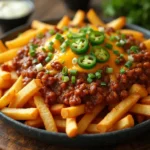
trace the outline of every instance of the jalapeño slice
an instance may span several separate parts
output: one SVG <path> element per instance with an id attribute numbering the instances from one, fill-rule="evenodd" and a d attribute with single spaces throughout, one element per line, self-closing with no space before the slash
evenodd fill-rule
<path id="1" fill-rule="evenodd" d="M 80 56 L 78 59 L 78 65 L 82 68 L 86 69 L 90 69 L 94 67 L 96 64 L 96 57 L 92 55 L 82 55 L 84 56 Z"/>
<path id="2" fill-rule="evenodd" d="M 98 45 L 103 43 L 105 38 L 104 33 L 98 31 L 94 31 L 90 33 L 89 38 L 90 41 L 92 45 Z"/>
<path id="3" fill-rule="evenodd" d="M 88 45 L 88 40 L 85 38 L 77 38 L 79 39 L 75 39 L 71 41 L 70 46 L 72 51 L 77 54 L 83 54 L 87 52 L 88 51 L 89 43 Z"/>
<path id="4" fill-rule="evenodd" d="M 110 59 L 110 54 L 109 53 L 104 47 L 98 46 L 93 46 L 92 49 L 92 53 L 96 58 L 98 63 L 99 61 L 100 63 L 108 61 L 109 57 Z"/>
<path id="5" fill-rule="evenodd" d="M 86 34 L 84 33 L 70 33 L 66 36 L 70 39 L 83 38 L 87 37 L 86 36 Z"/>

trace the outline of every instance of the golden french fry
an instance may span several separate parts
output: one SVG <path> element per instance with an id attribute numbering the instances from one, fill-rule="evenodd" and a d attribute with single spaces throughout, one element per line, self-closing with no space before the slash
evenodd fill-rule
<path id="1" fill-rule="evenodd" d="M 128 115 L 126 116 L 119 121 L 114 125 L 110 131 L 120 130 L 132 127 L 134 126 L 134 120 L 132 116 L 133 115 Z"/>
<path id="2" fill-rule="evenodd" d="M 136 93 L 140 95 L 142 97 L 146 97 L 148 94 L 147 90 L 141 85 L 139 84 L 133 84 L 129 91 L 130 94 Z"/>
<path id="3" fill-rule="evenodd" d="M 150 105 L 140 104 L 135 104 L 130 110 L 130 112 L 143 115 L 148 116 L 150 116 Z"/>
<path id="4" fill-rule="evenodd" d="M 44 125 L 46 130 L 54 132 L 57 132 L 57 130 L 55 122 L 53 117 L 48 107 L 44 102 L 43 98 L 39 96 L 34 96 L 34 100 L 35 104 L 39 111 L 40 116 L 43 121 Z"/>
<path id="5" fill-rule="evenodd" d="M 86 130 L 88 133 L 99 133 L 99 130 L 97 128 L 97 124 L 93 123 L 91 125 L 90 123 Z"/>
<path id="6" fill-rule="evenodd" d="M 105 26 L 105 24 L 99 17 L 93 9 L 90 9 L 87 14 L 87 19 L 88 17 L 89 22 L 91 22 L 91 24 L 96 25 L 97 27 L 97 25 L 101 26 Z"/>
<path id="7" fill-rule="evenodd" d="M 143 42 L 148 50 L 150 49 L 150 39 L 144 41 Z"/>
<path id="8" fill-rule="evenodd" d="M 18 108 L 3 108 L 1 111 L 1 112 L 10 117 L 16 120 L 33 120 L 37 118 L 39 114 L 38 111 L 38 109 L 36 108 L 25 108 L 27 109 L 22 108 L 16 109 Z"/>
<path id="9" fill-rule="evenodd" d="M 144 97 L 140 102 L 140 103 L 150 105 L 150 96 L 146 96 L 148 97 Z"/>
<path id="10" fill-rule="evenodd" d="M 66 120 L 64 119 L 60 119 L 54 118 L 58 131 L 65 132 L 66 126 Z"/>
<path id="11" fill-rule="evenodd" d="M 20 108 L 24 106 L 27 102 L 28 100 L 32 98 L 33 95 L 34 97 L 35 93 L 37 93 L 42 86 L 40 79 L 33 79 L 33 80 L 29 82 L 26 86 L 17 93 L 15 99 L 10 103 L 9 107 L 14 108 Z"/>
<path id="12" fill-rule="evenodd" d="M 123 17 L 120 17 L 106 24 L 107 27 L 111 27 L 115 29 L 116 30 L 118 30 L 124 27 L 126 22 L 126 18 L 122 16 Z"/>
<path id="13" fill-rule="evenodd" d="M 35 32 L 35 30 L 33 29 L 29 29 L 25 31 L 21 33 L 20 33 L 19 37 L 29 36 L 28 35 Z"/>
<path id="14" fill-rule="evenodd" d="M 66 121 L 66 135 L 67 133 L 68 137 L 72 137 L 71 138 L 76 136 L 78 132 L 78 127 L 77 126 L 76 119 L 74 118 L 67 118 Z"/>
<path id="15" fill-rule="evenodd" d="M 10 80 L 4 80 L 0 78 L 0 89 L 6 89 L 11 87 L 12 83 L 12 81 Z"/>
<path id="16" fill-rule="evenodd" d="M 17 93 L 23 86 L 22 80 L 22 76 L 20 76 L 10 89 L 0 98 L 0 109 L 1 109 L 7 106 L 13 99 L 15 95 L 15 93 Z"/>
<path id="17" fill-rule="evenodd" d="M 44 126 L 44 124 L 41 118 L 40 117 L 35 120 L 29 120 L 25 121 L 25 124 L 32 127 L 39 128 L 43 128 Z"/>
<path id="18" fill-rule="evenodd" d="M 78 123 L 78 132 L 79 134 L 83 134 L 87 128 L 89 124 L 93 121 L 98 114 L 104 109 L 105 105 L 106 104 L 101 104 L 97 105 L 94 109 L 93 112 L 85 114 Z"/>
<path id="19" fill-rule="evenodd" d="M 14 83 L 18 78 L 18 76 L 16 72 L 14 71 L 12 71 L 10 72 L 11 76 L 11 79 Z"/>
<path id="20" fill-rule="evenodd" d="M 72 21 L 71 20 L 71 24 L 77 26 L 75 25 L 80 25 L 84 20 L 85 16 L 85 12 L 81 10 L 78 10 L 75 15 Z"/>
<path id="21" fill-rule="evenodd" d="M 97 128 L 100 132 L 105 132 L 109 130 L 111 128 L 112 128 L 115 123 L 120 119 L 131 109 L 133 105 L 135 105 L 140 98 L 140 95 L 138 94 L 133 94 L 131 95 L 130 95 L 126 98 L 123 100 L 105 116 L 103 120 L 98 123 Z"/>
<path id="22" fill-rule="evenodd" d="M 47 24 L 39 21 L 37 20 L 33 20 L 31 26 L 32 28 L 36 29 L 45 28 L 49 30 L 49 29 L 53 29 L 54 27 L 54 25 Z"/>
<path id="23" fill-rule="evenodd" d="M 70 18 L 68 16 L 64 16 L 59 22 L 57 25 L 57 28 L 61 29 L 65 26 L 68 26 L 70 22 Z"/>
<path id="24" fill-rule="evenodd" d="M 53 115 L 60 115 L 61 113 L 62 108 L 66 107 L 65 106 L 64 104 L 55 104 L 50 107 L 50 111 L 51 111 Z"/>
<path id="25" fill-rule="evenodd" d="M 0 70 L 0 78 L 3 80 L 11 80 L 11 73 L 9 72 Z"/>
<path id="26" fill-rule="evenodd" d="M 44 28 L 41 28 L 37 30 L 34 30 L 36 31 L 29 33 L 31 34 L 27 33 L 29 34 L 25 36 L 21 36 L 14 39 L 10 41 L 8 41 L 5 43 L 6 45 L 9 49 L 21 47 L 27 44 L 28 44 L 28 42 L 38 34 L 43 33 L 48 29 Z"/>
<path id="27" fill-rule="evenodd" d="M 0 41 L 0 53 L 6 51 L 7 51 L 7 49 L 1 40 Z"/>
<path id="28" fill-rule="evenodd" d="M 0 53 L 0 63 L 3 63 L 13 59 L 17 54 L 17 53 L 19 49 L 20 48 L 17 48 L 13 49 L 6 51 L 2 53 Z"/>
<path id="29" fill-rule="evenodd" d="M 144 36 L 143 33 L 142 33 L 138 31 L 127 29 L 122 29 L 119 31 L 123 34 L 129 35 L 133 35 L 133 36 L 136 40 L 140 40 L 140 41 L 144 40 Z"/>
<path id="30" fill-rule="evenodd" d="M 61 109 L 61 116 L 64 118 L 72 118 L 80 115 L 85 113 L 85 105 L 82 104 L 82 105 L 75 106 L 64 108 Z"/>

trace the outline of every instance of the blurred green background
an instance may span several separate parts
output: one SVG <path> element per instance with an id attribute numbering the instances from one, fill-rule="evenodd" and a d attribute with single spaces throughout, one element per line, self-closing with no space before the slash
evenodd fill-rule
<path id="1" fill-rule="evenodd" d="M 126 16 L 127 18 L 127 22 L 130 23 L 136 24 L 145 28 L 150 29 L 150 0 L 103 0 L 101 6 L 103 13 L 105 17 L 113 17 L 113 18 L 121 16 Z"/>

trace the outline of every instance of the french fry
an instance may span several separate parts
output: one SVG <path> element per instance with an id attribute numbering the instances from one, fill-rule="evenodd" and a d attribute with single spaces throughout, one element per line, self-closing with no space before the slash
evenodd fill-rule
<path id="1" fill-rule="evenodd" d="M 111 27 L 115 29 L 116 30 L 118 30 L 124 27 L 126 22 L 126 18 L 122 16 L 123 17 L 120 17 L 106 24 L 107 27 Z"/>
<path id="2" fill-rule="evenodd" d="M 82 105 L 75 106 L 64 108 L 61 109 L 61 114 L 62 118 L 72 118 L 80 115 L 85 113 L 85 105 L 82 104 Z"/>
<path id="3" fill-rule="evenodd" d="M 3 63 L 13 59 L 17 54 L 17 53 L 19 49 L 20 48 L 17 48 L 13 49 L 6 51 L 2 53 L 0 53 L 0 63 Z"/>
<path id="4" fill-rule="evenodd" d="M 14 108 L 20 108 L 24 106 L 30 98 L 32 98 L 35 94 L 36 93 L 37 93 L 42 86 L 40 79 L 33 79 L 33 80 L 29 82 L 26 86 L 17 93 L 15 99 L 10 103 L 9 107 Z"/>
<path id="5" fill-rule="evenodd" d="M 39 21 L 37 20 L 33 20 L 31 26 L 34 30 L 35 29 L 45 28 L 49 30 L 54 28 L 54 25 L 50 25 Z"/>
<path id="6" fill-rule="evenodd" d="M 25 124 L 32 127 L 39 128 L 43 128 L 44 126 L 44 124 L 41 118 L 40 117 L 35 120 L 29 120 L 25 121 Z"/>
<path id="7" fill-rule="evenodd" d="M 140 103 L 150 105 L 150 96 L 146 96 L 148 97 L 144 97 L 140 102 Z"/>
<path id="8" fill-rule="evenodd" d="M 66 121 L 66 135 L 67 133 L 68 137 L 72 137 L 71 138 L 76 136 L 78 133 L 78 129 L 77 125 L 76 120 L 75 118 L 67 118 Z"/>
<path id="9" fill-rule="evenodd" d="M 33 29 L 29 29 L 19 34 L 19 37 L 29 36 L 28 35 L 35 32 L 35 30 Z"/>
<path id="10" fill-rule="evenodd" d="M 99 130 L 97 128 L 97 124 L 92 123 L 91 125 L 90 123 L 86 130 L 88 133 L 99 133 Z"/>
<path id="11" fill-rule="evenodd" d="M 113 131 L 120 130 L 132 127 L 134 126 L 134 120 L 132 116 L 133 115 L 128 115 L 126 116 L 119 121 L 113 126 L 111 130 L 108 131 Z"/>
<path id="12" fill-rule="evenodd" d="M 18 78 L 18 76 L 16 72 L 14 71 L 12 71 L 10 72 L 11 76 L 11 79 L 14 83 Z"/>
<path id="13" fill-rule="evenodd" d="M 42 119 L 46 130 L 48 131 L 57 132 L 57 128 L 53 117 L 48 107 L 44 102 L 43 98 L 39 96 L 34 96 L 34 100 L 35 104 L 39 111 L 41 119 Z"/>
<path id="14" fill-rule="evenodd" d="M 65 132 L 66 126 L 66 120 L 64 119 L 60 119 L 54 118 L 58 131 Z"/>
<path id="15" fill-rule="evenodd" d="M 11 87 L 12 83 L 12 81 L 10 80 L 4 80 L 0 78 L 0 89 L 6 89 Z"/>
<path id="16" fill-rule="evenodd" d="M 10 117 L 16 120 L 33 120 L 37 118 L 39 114 L 38 111 L 38 109 L 36 108 L 25 108 L 27 109 L 21 108 L 18 109 L 14 108 L 3 108 L 1 111 L 1 112 Z"/>
<path id="17" fill-rule="evenodd" d="M 12 100 L 15 95 L 15 93 L 17 93 L 23 86 L 22 80 L 22 76 L 20 76 L 10 89 L 0 98 L 0 109 L 1 109 L 7 106 Z"/>
<path id="18" fill-rule="evenodd" d="M 144 36 L 143 33 L 142 33 L 138 31 L 127 29 L 122 29 L 119 31 L 123 34 L 129 35 L 133 35 L 133 36 L 136 40 L 140 40 L 140 41 L 144 40 Z"/>
<path id="19" fill-rule="evenodd" d="M 91 24 L 96 25 L 97 27 L 97 25 L 101 26 L 105 26 L 105 23 L 101 20 L 93 9 L 90 9 L 87 14 L 87 19 L 88 17 L 89 22 L 91 22 Z"/>
<path id="20" fill-rule="evenodd" d="M 59 22 L 57 25 L 57 28 L 61 29 L 65 26 L 68 26 L 70 22 L 70 18 L 68 16 L 64 16 Z"/>
<path id="21" fill-rule="evenodd" d="M 109 130 L 111 128 L 112 128 L 115 123 L 120 119 L 131 109 L 133 105 L 135 105 L 140 98 L 140 95 L 138 94 L 131 94 L 133 95 L 129 95 L 127 98 L 123 100 L 114 108 L 105 116 L 103 120 L 98 123 L 97 128 L 100 132 L 105 132 Z"/>
<path id="22" fill-rule="evenodd" d="M 7 49 L 1 40 L 0 41 L 0 53 L 5 52 L 3 51 L 7 51 Z"/>
<path id="23" fill-rule="evenodd" d="M 77 26 L 75 25 L 80 25 L 84 20 L 85 16 L 85 12 L 81 10 L 78 10 L 75 15 L 72 21 L 71 22 L 72 25 Z"/>
<path id="24" fill-rule="evenodd" d="M 28 42 L 38 34 L 40 33 L 44 33 L 47 29 L 45 28 L 41 28 L 37 30 L 36 30 L 33 32 L 32 32 L 29 34 L 25 36 L 23 36 L 17 37 L 17 38 L 10 41 L 5 42 L 6 46 L 10 49 L 21 47 L 27 44 L 28 44 Z"/>
<path id="25" fill-rule="evenodd" d="M 144 44 L 149 51 L 150 49 L 150 39 L 143 41 Z"/>
<path id="26" fill-rule="evenodd" d="M 130 94 L 137 93 L 142 97 L 146 97 L 148 94 L 147 90 L 141 85 L 139 84 L 133 84 L 129 91 Z"/>
<path id="27" fill-rule="evenodd" d="M 148 116 L 150 116 L 150 105 L 140 104 L 135 104 L 130 110 L 130 112 L 143 115 Z"/>
<path id="28" fill-rule="evenodd" d="M 11 80 L 11 76 L 10 72 L 0 70 L 0 78 L 3 80 Z"/>
<path id="29" fill-rule="evenodd" d="M 106 104 L 101 104 L 97 105 L 94 109 L 93 112 L 85 114 L 78 123 L 78 132 L 79 134 L 83 134 L 89 125 L 101 111 L 104 109 L 105 105 Z"/>
<path id="30" fill-rule="evenodd" d="M 55 104 L 50 107 L 50 111 L 51 111 L 53 115 L 60 115 L 61 113 L 62 108 L 66 107 L 65 106 L 64 104 Z"/>

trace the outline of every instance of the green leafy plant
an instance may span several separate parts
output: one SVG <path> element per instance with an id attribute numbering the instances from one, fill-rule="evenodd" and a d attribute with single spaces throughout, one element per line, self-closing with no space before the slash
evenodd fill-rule
<path id="1" fill-rule="evenodd" d="M 126 16 L 127 18 L 127 22 L 129 23 L 133 23 L 144 27 L 148 29 L 150 29 L 150 0 L 104 0 L 103 3 L 102 7 L 104 14 L 105 15 L 111 17 Z"/>

